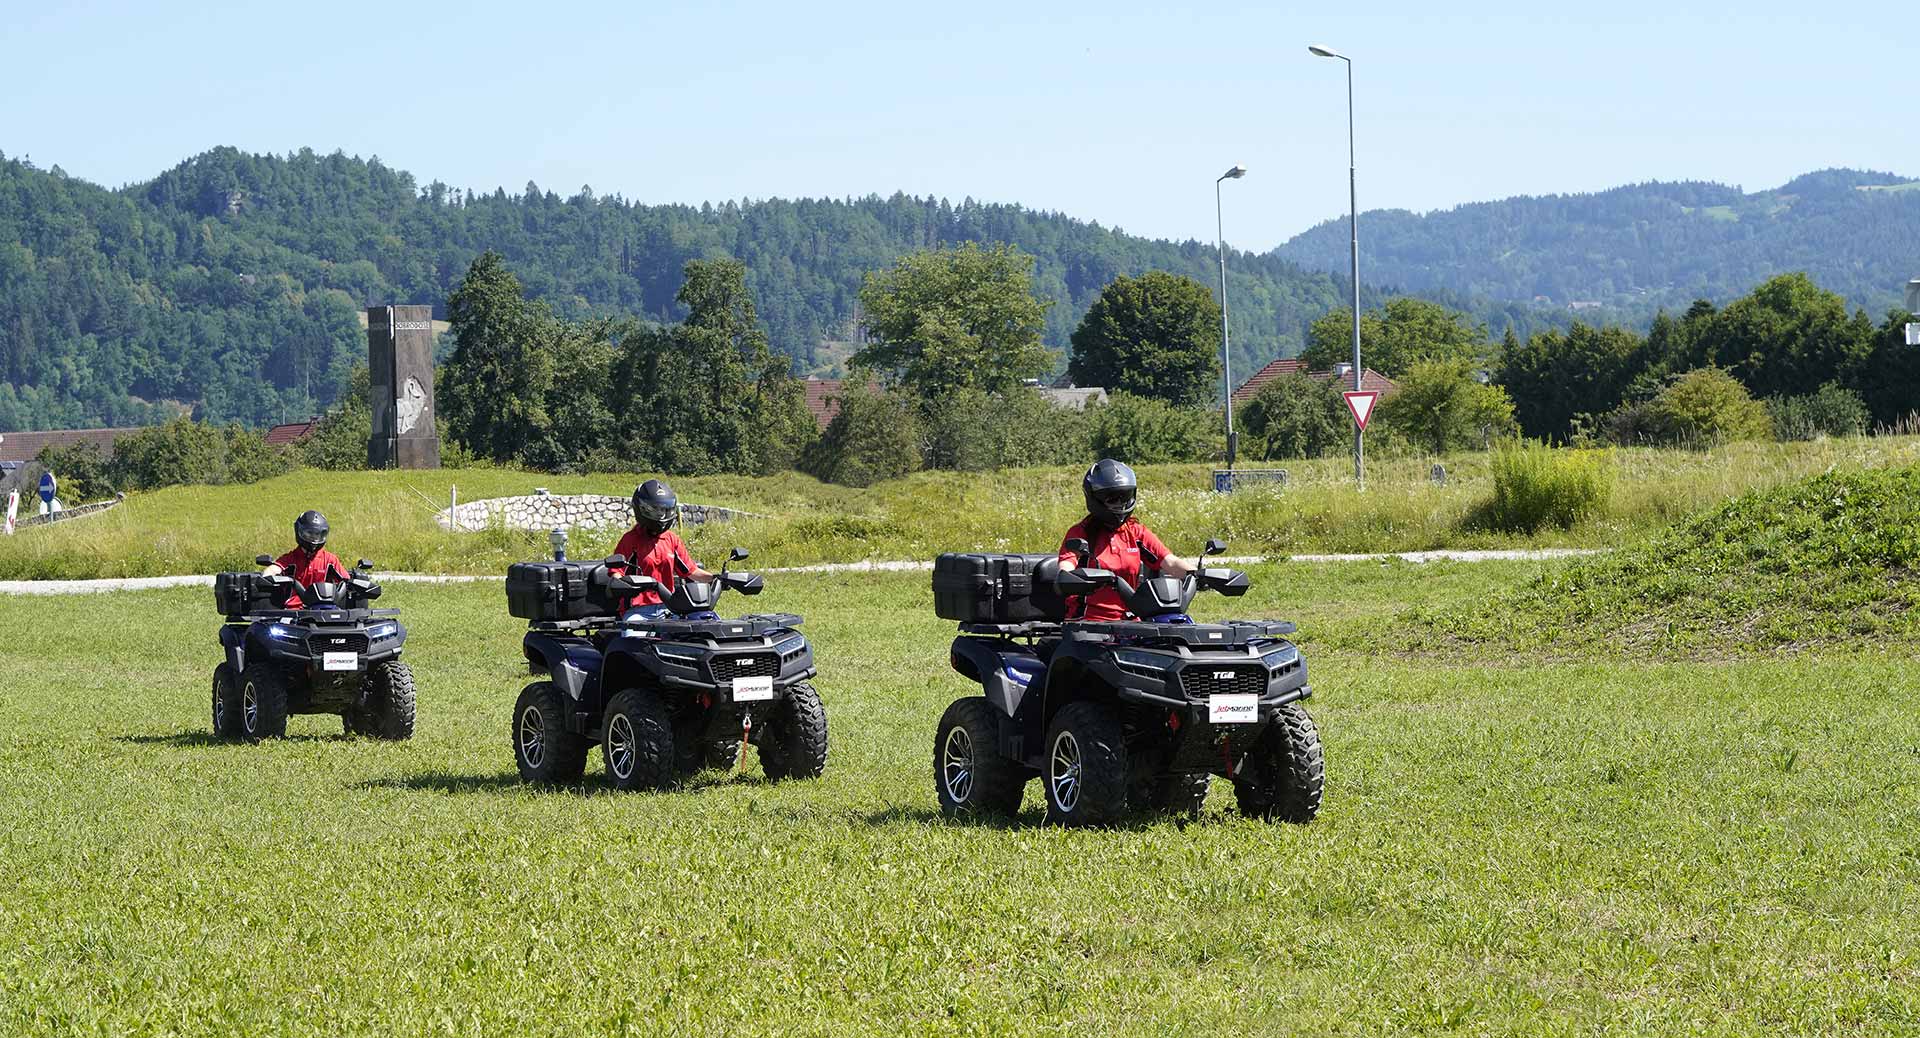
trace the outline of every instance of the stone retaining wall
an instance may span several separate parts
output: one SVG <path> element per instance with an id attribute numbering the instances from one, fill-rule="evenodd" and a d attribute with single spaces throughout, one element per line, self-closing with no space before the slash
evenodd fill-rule
<path id="1" fill-rule="evenodd" d="M 549 530 L 555 528 L 625 528 L 633 524 L 631 498 L 605 495 L 530 495 L 526 496 L 486 499 L 463 503 L 453 510 L 442 509 L 435 518 L 442 529 L 472 531 L 495 527 L 525 530 Z M 711 505 L 681 504 L 681 522 L 691 525 L 751 517 L 751 513 Z"/>

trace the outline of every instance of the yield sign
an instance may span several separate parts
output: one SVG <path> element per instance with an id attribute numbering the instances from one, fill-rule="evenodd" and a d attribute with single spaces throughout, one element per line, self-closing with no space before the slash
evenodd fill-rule
<path id="1" fill-rule="evenodd" d="M 1379 395 L 1378 391 L 1346 391 L 1343 396 L 1352 414 L 1358 429 L 1364 431 Z"/>

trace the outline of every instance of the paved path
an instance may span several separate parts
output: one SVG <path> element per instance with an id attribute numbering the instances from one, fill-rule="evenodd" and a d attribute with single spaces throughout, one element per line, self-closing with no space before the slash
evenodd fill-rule
<path id="1" fill-rule="evenodd" d="M 1532 561 L 1596 554 L 1598 549 L 1537 549 L 1525 550 L 1434 551 L 1362 554 L 1307 554 L 1285 557 L 1285 561 L 1308 563 L 1388 561 L 1399 560 L 1415 563 L 1442 561 L 1470 562 L 1515 560 Z M 39 595 L 76 594 L 213 585 L 213 575 L 179 575 L 171 576 L 72 580 L 0 581 L 0 595 Z M 911 572 L 931 570 L 931 561 L 869 561 L 755 569 L 762 574 L 803 573 Z M 379 575 L 382 583 L 466 583 L 504 579 L 499 575 L 447 575 L 391 573 Z M 1231 565 L 1252 565 L 1276 560 L 1265 556 L 1224 556 L 1215 561 Z"/>

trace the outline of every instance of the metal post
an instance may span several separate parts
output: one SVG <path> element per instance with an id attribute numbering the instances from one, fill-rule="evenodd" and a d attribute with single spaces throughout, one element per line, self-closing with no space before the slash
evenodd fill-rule
<path id="1" fill-rule="evenodd" d="M 1350 177 L 1351 276 L 1352 280 L 1352 332 L 1354 388 L 1356 392 L 1363 390 L 1363 371 L 1361 351 L 1359 262 L 1357 224 L 1357 178 L 1354 141 L 1354 113 L 1351 58 L 1344 58 L 1347 68 L 1349 123 Z M 1354 453 L 1357 486 L 1363 491 L 1365 486 L 1363 429 L 1356 423 Z"/>
<path id="2" fill-rule="evenodd" d="M 1230 487 L 1237 453 L 1237 438 L 1233 424 L 1233 386 L 1231 375 L 1230 334 L 1228 316 L 1227 274 L 1225 258 L 1221 184 L 1226 179 L 1244 176 L 1246 168 L 1237 165 L 1216 179 L 1217 248 L 1220 270 L 1223 345 L 1222 349 L 1226 431 L 1226 455 L 1229 485 Z"/>

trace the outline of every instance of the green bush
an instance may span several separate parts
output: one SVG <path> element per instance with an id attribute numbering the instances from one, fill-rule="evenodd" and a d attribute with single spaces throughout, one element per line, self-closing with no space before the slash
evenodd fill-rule
<path id="1" fill-rule="evenodd" d="M 1257 452 L 1261 460 L 1315 458 L 1352 443 L 1351 427 L 1340 386 L 1331 380 L 1319 381 L 1300 375 L 1286 375 L 1269 381 L 1240 412 L 1240 430 L 1248 439 L 1249 454 Z"/>
<path id="2" fill-rule="evenodd" d="M 1771 438 L 1772 422 L 1765 405 L 1753 399 L 1746 386 L 1723 368 L 1709 367 L 1689 371 L 1660 393 L 1649 406 L 1650 417 L 1667 442 L 1698 445 L 1716 445 L 1728 442 Z"/>
<path id="3" fill-rule="evenodd" d="M 1395 432 L 1411 446 L 1432 454 L 1486 447 L 1493 439 L 1506 436 L 1514 429 L 1513 404 L 1503 388 L 1482 383 L 1475 377 L 1471 360 L 1418 361 L 1400 377 L 1397 391 L 1379 401 L 1378 421 L 1383 431 Z"/>
<path id="4" fill-rule="evenodd" d="M 1021 386 L 993 394 L 976 389 L 960 389 L 921 404 L 922 461 L 925 468 L 976 471 L 1082 462 L 1088 455 L 1085 414 L 1052 404 L 1036 388 Z"/>
<path id="5" fill-rule="evenodd" d="M 119 490 L 111 474 L 110 463 L 92 443 L 82 442 L 63 447 L 51 446 L 43 449 L 35 458 L 38 471 L 24 472 L 22 486 L 36 486 L 40 472 L 53 471 L 59 483 L 59 497 L 64 505 L 77 504 L 104 499 L 114 495 Z"/>
<path id="6" fill-rule="evenodd" d="M 235 425 L 223 429 L 181 417 L 163 425 L 146 428 L 118 440 L 108 469 L 112 480 L 127 490 L 147 490 L 183 484 L 251 483 L 292 469 L 292 458 L 267 446 L 259 434 Z"/>
<path id="7" fill-rule="evenodd" d="M 824 481 L 862 488 L 918 470 L 921 464 L 921 429 L 915 407 L 909 399 L 897 393 L 879 393 L 866 388 L 852 388 L 840 398 L 840 410 L 814 447 L 801 458 L 802 470 Z"/>
<path id="8" fill-rule="evenodd" d="M 1519 440 L 1496 447 L 1491 460 L 1495 493 L 1486 509 L 1488 523 L 1497 529 L 1531 534 L 1550 524 L 1565 529 L 1602 508 L 1612 494 L 1614 471 L 1606 455 L 1598 451 L 1554 449 L 1539 441 Z"/>
<path id="9" fill-rule="evenodd" d="M 1771 418 L 1775 438 L 1783 441 L 1810 440 L 1820 435 L 1837 437 L 1861 435 L 1871 421 L 1869 411 L 1861 395 L 1830 381 L 1813 394 L 1770 398 L 1765 402 Z"/>
<path id="10" fill-rule="evenodd" d="M 1094 456 L 1138 464 L 1212 460 L 1223 455 L 1222 435 L 1211 412 L 1178 407 L 1125 393 L 1115 393 L 1108 404 L 1088 410 L 1089 448 Z"/>

